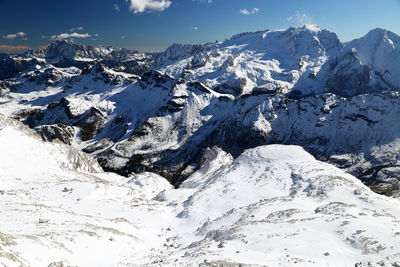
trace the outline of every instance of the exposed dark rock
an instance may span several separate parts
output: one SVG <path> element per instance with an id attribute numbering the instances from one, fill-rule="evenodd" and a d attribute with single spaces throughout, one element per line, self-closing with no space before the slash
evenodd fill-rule
<path id="1" fill-rule="evenodd" d="M 58 140 L 66 144 L 71 145 L 73 139 L 75 135 L 75 131 L 73 127 L 60 123 L 52 125 L 50 125 L 39 126 L 36 130 L 37 130 L 43 139 L 44 141 L 48 141 L 51 142 L 55 140 Z"/>
<path id="2" fill-rule="evenodd" d="M 48 110 L 51 112 L 55 113 L 57 112 L 56 109 L 61 109 L 65 112 L 62 112 L 62 114 L 66 114 L 69 119 L 76 119 L 79 115 L 80 114 L 75 114 L 72 110 L 70 104 L 71 106 L 71 102 L 66 98 L 64 97 L 57 103 L 50 103 L 48 107 Z"/>
<path id="3" fill-rule="evenodd" d="M 39 109 L 32 109 L 34 110 L 30 110 L 24 111 L 13 117 L 17 119 L 22 120 L 26 117 L 26 123 L 27 123 L 29 127 L 33 128 L 34 127 L 44 118 L 44 114 L 43 110 Z"/>
<path id="4" fill-rule="evenodd" d="M 90 110 L 89 115 L 85 118 L 79 121 L 77 124 L 81 129 L 81 137 L 82 141 L 86 141 L 91 139 L 102 129 L 105 122 L 105 118 L 101 111 L 97 109 L 92 107 Z"/>
<path id="5" fill-rule="evenodd" d="M 145 72 L 141 77 L 141 83 L 146 85 L 149 84 L 155 84 L 156 87 L 163 87 L 163 85 L 169 83 L 173 83 L 174 81 L 175 80 L 171 77 L 167 75 L 165 75 L 158 71 L 152 70 Z M 170 89 L 168 88 L 167 88 L 168 90 Z"/>

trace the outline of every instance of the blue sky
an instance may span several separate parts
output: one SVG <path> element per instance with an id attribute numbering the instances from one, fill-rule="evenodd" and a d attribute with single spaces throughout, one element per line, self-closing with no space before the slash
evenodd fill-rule
<path id="1" fill-rule="evenodd" d="M 390 30 L 398 34 L 400 33 L 400 0 L 236 0 L 67 0 L 0 0 L 0 51 L 15 51 L 47 45 L 54 39 L 72 39 L 83 44 L 98 45 L 110 45 L 146 51 L 158 51 L 164 49 L 173 43 L 202 43 L 229 38 L 231 35 L 242 32 L 270 29 L 280 29 L 312 23 L 337 33 L 342 41 L 346 41 L 363 36 L 370 30 L 378 27 Z"/>

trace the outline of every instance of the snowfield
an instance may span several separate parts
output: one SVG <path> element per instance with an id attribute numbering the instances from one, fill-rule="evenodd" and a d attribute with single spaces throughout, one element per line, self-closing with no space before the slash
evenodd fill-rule
<path id="1" fill-rule="evenodd" d="M 152 173 L 137 174 L 125 177 L 103 172 L 97 162 L 81 152 L 58 142 L 44 143 L 34 131 L 18 122 L 0 116 L 0 265 L 5 266 L 235 266 L 243 265 L 267 266 L 398 266 L 400 262 L 400 200 L 375 194 L 354 177 L 331 165 L 317 161 L 299 146 L 267 145 L 247 150 L 235 159 L 227 153 L 216 147 L 206 150 L 201 161 L 201 167 L 184 182 L 179 189 L 174 189 L 164 178 Z"/>
<path id="2" fill-rule="evenodd" d="M 154 174 L 145 175 L 132 181 L 114 174 L 103 173 L 96 161 L 70 147 L 55 143 L 45 143 L 26 127 L 0 117 L 0 145 L 2 149 L 0 157 L 1 200 L 0 235 L 0 265 L 7 266 L 47 266 L 52 263 L 63 261 L 66 265 L 79 266 L 127 266 L 144 261 L 150 250 L 162 245 L 164 239 L 162 235 L 163 227 L 169 219 L 168 209 L 165 205 L 150 199 L 159 191 L 172 188 L 165 179 Z"/>

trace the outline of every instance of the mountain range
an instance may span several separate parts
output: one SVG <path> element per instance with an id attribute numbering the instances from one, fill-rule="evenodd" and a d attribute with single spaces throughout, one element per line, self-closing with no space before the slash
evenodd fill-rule
<path id="1" fill-rule="evenodd" d="M 57 41 L 46 48 L 7 58 L 1 62 L 29 62 L 27 69 L 11 78 L 2 80 L 0 86 L 2 92 L 0 112 L 20 120 L 39 131 L 45 140 L 58 139 L 94 155 L 105 169 L 125 175 L 145 170 L 158 173 L 178 184 L 197 168 L 204 149 L 217 145 L 236 156 L 245 149 L 275 143 L 300 145 L 319 159 L 330 162 L 348 171 L 369 185 L 390 194 L 398 189 L 399 163 L 397 157 L 399 150 L 397 143 L 399 126 L 395 122 L 398 112 L 400 37 L 391 32 L 380 29 L 371 30 L 365 37 L 346 43 L 341 43 L 336 34 L 312 25 L 299 28 L 239 34 L 226 41 L 202 45 L 173 45 L 164 52 L 157 54 L 145 54 L 134 51 L 109 47 L 88 47 L 68 41 Z"/>
<path id="2" fill-rule="evenodd" d="M 5 189 L 0 191 L 6 216 L 0 226 L 11 220 L 19 223 L 0 231 L 0 263 L 11 264 L 62 266 L 56 264 L 122 266 L 135 262 L 140 265 L 158 266 L 237 266 L 241 264 L 283 266 L 369 266 L 374 263 L 383 266 L 400 266 L 397 231 L 400 214 L 397 209 L 400 193 L 400 124 L 396 122 L 400 114 L 400 37 L 389 31 L 377 28 L 359 39 L 344 43 L 334 33 L 314 25 L 306 25 L 299 28 L 242 33 L 224 41 L 199 45 L 175 44 L 160 53 L 145 53 L 119 48 L 86 46 L 70 41 L 55 41 L 46 48 L 0 57 L 0 138 L 2 146 L 0 165 Z M 40 257 L 25 252 L 28 245 L 40 251 L 52 246 L 52 256 Z M 93 255 L 96 248 L 113 247 L 97 260 L 83 257 L 86 253 Z M 39 210 L 38 218 L 29 216 L 31 210 Z M 37 225 L 42 227 L 27 229 L 24 225 Z M 82 246 L 83 241 L 95 247 Z"/>

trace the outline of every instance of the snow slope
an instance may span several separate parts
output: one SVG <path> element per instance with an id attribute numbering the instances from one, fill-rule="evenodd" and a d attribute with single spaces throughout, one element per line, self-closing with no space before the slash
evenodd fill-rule
<path id="1" fill-rule="evenodd" d="M 0 264 L 6 266 L 213 266 L 236 266 L 243 264 L 258 266 L 356 266 L 383 265 L 394 266 L 400 262 L 399 239 L 399 200 L 376 195 L 354 177 L 328 164 L 317 161 L 300 147 L 276 145 L 263 146 L 248 150 L 236 159 L 216 147 L 207 150 L 203 156 L 201 168 L 188 178 L 179 189 L 173 189 L 160 175 L 144 173 L 127 178 L 113 174 L 101 173 L 97 164 L 82 153 L 59 143 L 43 143 L 31 130 L 17 122 L 0 117 L 0 146 L 5 149 L 0 150 L 0 210 Z"/>
<path id="2" fill-rule="evenodd" d="M 1 183 L 0 190 L 0 266 L 48 266 L 52 263 L 62 262 L 67 266 L 130 266 L 132 262 L 139 263 L 163 241 L 159 236 L 165 223 L 162 219 L 165 215 L 166 207 L 150 199 L 155 193 L 172 187 L 164 179 L 154 174 L 142 175 L 141 179 L 132 178 L 128 179 L 112 174 L 103 173 L 95 160 L 72 148 L 60 143 L 45 143 L 31 130 L 17 122 L 6 119 L 0 116 L 0 179 Z"/>
<path id="3" fill-rule="evenodd" d="M 328 164 L 317 161 L 300 147 L 294 146 L 270 145 L 247 150 L 235 160 L 229 155 L 217 148 L 205 152 L 210 154 L 199 171 L 187 179 L 179 190 L 162 192 L 158 198 L 174 206 L 179 218 L 178 227 L 179 231 L 170 238 L 176 255 L 181 256 L 184 263 L 216 262 L 256 264 L 271 266 L 353 266 L 357 263 L 370 263 L 374 266 L 378 261 L 385 267 L 400 260 L 398 241 L 399 211 L 398 200 L 376 195 L 367 188 L 356 178 Z"/>

